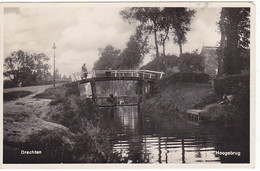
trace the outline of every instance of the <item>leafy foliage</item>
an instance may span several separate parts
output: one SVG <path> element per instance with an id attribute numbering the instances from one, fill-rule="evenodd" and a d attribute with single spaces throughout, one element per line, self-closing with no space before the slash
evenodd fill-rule
<path id="1" fill-rule="evenodd" d="M 105 48 L 104 49 L 100 49 L 100 56 L 99 60 L 95 63 L 94 68 L 95 69 L 104 69 L 108 68 L 117 69 L 134 69 L 138 68 L 140 64 L 141 64 L 146 53 L 148 53 L 150 48 L 148 45 L 148 38 L 146 34 L 142 32 L 142 28 L 141 26 L 136 28 L 136 31 L 134 35 L 132 35 L 127 43 L 127 47 L 121 52 L 119 49 L 115 49 L 113 46 L 109 45 Z"/>
<path id="2" fill-rule="evenodd" d="M 131 23 L 135 21 L 139 22 L 140 26 L 142 26 L 143 30 L 149 34 L 154 34 L 155 45 L 156 53 L 156 57 L 159 57 L 159 49 L 158 45 L 163 45 L 163 54 L 165 57 L 165 43 L 169 38 L 169 32 L 171 31 L 174 36 L 173 42 L 180 46 L 180 54 L 182 54 L 182 45 L 187 42 L 186 35 L 190 28 L 191 20 L 195 13 L 195 10 L 191 10 L 187 8 L 175 8 L 141 7 L 143 8 L 138 7 L 128 8 L 120 12 L 124 19 Z"/>
<path id="3" fill-rule="evenodd" d="M 166 72 L 167 68 L 171 68 L 175 66 L 178 66 L 179 64 L 179 58 L 177 56 L 173 55 L 166 55 L 166 56 L 158 58 L 155 58 L 151 61 L 145 65 L 141 67 L 141 69 L 152 70 L 158 71 L 162 71 Z"/>
<path id="4" fill-rule="evenodd" d="M 180 58 L 180 63 L 179 68 L 181 72 L 186 72 L 190 73 L 195 72 L 202 72 L 204 71 L 204 67 L 203 62 L 204 61 L 203 56 L 202 56 L 196 52 L 191 52 L 193 53 L 187 53 L 183 54 Z"/>
<path id="5" fill-rule="evenodd" d="M 222 36 L 221 46 L 219 56 L 223 61 L 223 69 L 225 74 L 238 74 L 244 69 L 249 69 L 250 57 L 249 49 L 250 41 L 250 8 L 222 8 L 221 14 L 221 18 L 219 24 Z M 222 71 L 222 68 L 218 69 Z"/>
<path id="6" fill-rule="evenodd" d="M 167 7 L 162 11 L 166 19 L 167 20 L 163 20 L 164 22 L 165 23 L 169 23 L 170 26 L 169 26 L 166 24 L 164 24 L 164 27 L 162 28 L 166 28 L 167 31 L 168 27 L 169 27 L 172 29 L 173 35 L 174 37 L 173 42 L 179 45 L 180 49 L 180 55 L 182 55 L 182 45 L 186 43 L 187 42 L 186 35 L 189 30 L 190 32 L 190 26 L 193 15 L 194 17 L 195 11 L 187 8 L 180 7 L 182 8 L 171 8 Z"/>
<path id="7" fill-rule="evenodd" d="M 137 29 L 135 35 L 131 36 L 129 42 L 127 43 L 127 47 L 123 50 L 119 57 L 117 68 L 118 69 L 134 69 L 139 68 L 139 66 L 142 62 L 145 54 L 149 52 L 149 49 L 147 41 L 147 37 L 146 35 L 143 39 L 143 34 L 141 30 L 139 29 Z"/>
<path id="8" fill-rule="evenodd" d="M 13 91 L 11 92 L 3 93 L 3 100 L 6 101 L 16 100 L 16 99 L 24 97 L 33 93 L 29 91 Z"/>
<path id="9" fill-rule="evenodd" d="M 14 86 L 18 86 L 19 84 L 22 86 L 26 86 L 36 84 L 36 83 L 49 78 L 51 74 L 50 75 L 49 70 L 50 66 L 47 63 L 49 59 L 46 55 L 42 53 L 38 54 L 31 54 L 20 50 L 14 52 L 4 60 L 4 76 L 9 78 Z"/>
<path id="10" fill-rule="evenodd" d="M 99 59 L 94 65 L 94 69 L 96 70 L 110 68 L 115 68 L 115 61 L 117 61 L 119 57 L 120 53 L 120 50 L 114 48 L 113 46 L 109 45 L 107 46 L 103 49 L 99 49 L 100 58 Z"/>
<path id="11" fill-rule="evenodd" d="M 156 57 L 159 57 L 159 50 L 158 43 L 157 32 L 160 28 L 160 21 L 162 18 L 161 9 L 157 7 L 149 7 L 151 8 L 145 7 L 131 7 L 133 8 L 128 8 L 120 12 L 120 14 L 124 17 L 122 18 L 126 20 L 130 23 L 134 21 L 138 21 L 145 31 L 146 31 L 150 34 L 152 33 L 154 34 L 156 53 Z"/>
<path id="12" fill-rule="evenodd" d="M 49 131 L 49 134 L 46 134 L 46 132 L 35 135 L 34 138 L 41 134 L 40 139 L 30 138 L 31 144 L 35 144 L 39 145 L 39 148 L 43 148 L 43 152 L 50 152 L 53 158 L 49 159 L 44 155 L 43 161 L 47 160 L 53 162 L 65 162 L 78 163 L 121 162 L 118 157 L 117 154 L 113 154 L 111 150 L 111 145 L 108 139 L 108 133 L 107 127 L 103 127 L 101 123 L 101 118 L 100 114 L 96 111 L 93 105 L 93 101 L 90 99 L 82 99 L 78 96 L 77 87 L 77 83 L 70 83 L 54 88 L 50 88 L 36 97 L 47 98 L 52 98 L 54 103 L 52 107 L 58 112 L 50 112 L 50 121 L 60 124 L 68 128 L 70 135 L 66 132 Z M 57 145 L 58 142 L 61 146 Z M 49 151 L 53 150 L 53 152 Z"/>

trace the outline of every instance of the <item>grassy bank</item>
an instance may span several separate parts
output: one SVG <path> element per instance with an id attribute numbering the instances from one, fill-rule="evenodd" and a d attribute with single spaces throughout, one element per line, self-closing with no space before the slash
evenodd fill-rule
<path id="1" fill-rule="evenodd" d="M 156 86 L 156 93 L 151 94 L 150 97 L 146 101 L 143 106 L 145 112 L 149 113 L 152 111 L 157 111 L 156 113 L 160 115 L 173 115 L 176 117 L 182 117 L 184 112 L 185 113 L 187 109 L 198 108 L 200 108 L 205 105 L 215 100 L 214 94 L 214 90 L 210 84 L 202 83 L 190 83 L 181 82 L 177 83 L 172 83 L 161 85 L 164 83 L 158 83 Z"/>
<path id="2" fill-rule="evenodd" d="M 33 93 L 29 91 L 11 91 L 13 92 L 3 93 L 3 98 L 4 102 L 9 101 L 16 100 L 16 99 L 24 97 L 29 95 Z"/>
<path id="3" fill-rule="evenodd" d="M 159 81 L 153 86 L 153 90 L 148 96 L 148 98 L 142 106 L 143 106 L 144 113 L 148 114 L 157 120 L 161 117 L 165 116 L 170 117 L 184 118 L 187 110 L 190 109 L 201 109 L 205 110 L 204 116 L 206 117 L 206 121 L 212 121 L 221 123 L 222 126 L 239 129 L 242 132 L 248 133 L 249 127 L 249 89 L 245 87 L 239 89 L 234 95 L 234 100 L 228 104 L 219 104 L 222 100 L 222 96 L 215 93 L 213 86 L 209 83 L 199 83 L 193 82 L 179 81 L 173 80 L 174 76 L 169 76 Z"/>
<path id="4" fill-rule="evenodd" d="M 100 117 L 93 107 L 91 100 L 81 99 L 78 95 L 77 88 L 77 84 L 67 84 L 54 88 L 50 88 L 41 93 L 36 95 L 35 98 L 46 99 L 51 99 L 48 105 L 48 109 L 42 117 L 46 122 L 60 125 L 66 129 L 49 129 L 47 128 L 36 131 L 24 142 L 12 144 L 8 142 L 4 143 L 4 162 L 7 163 L 92 163 L 121 162 L 117 154 L 113 154 L 111 150 L 111 145 L 108 139 L 109 132 L 100 124 Z M 21 150 L 34 150 L 41 151 L 42 155 L 21 155 Z"/>

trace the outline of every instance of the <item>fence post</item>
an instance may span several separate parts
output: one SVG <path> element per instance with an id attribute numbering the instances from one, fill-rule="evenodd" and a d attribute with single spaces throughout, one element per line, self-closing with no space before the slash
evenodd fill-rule
<path id="1" fill-rule="evenodd" d="M 163 72 L 161 72 L 160 77 L 161 78 L 162 78 Z"/>
<path id="2" fill-rule="evenodd" d="M 73 74 L 73 76 L 75 80 L 76 81 L 77 81 L 77 77 Z"/>
<path id="3" fill-rule="evenodd" d="M 95 77 L 96 77 L 96 75 L 95 70 L 92 70 L 92 78 Z"/>

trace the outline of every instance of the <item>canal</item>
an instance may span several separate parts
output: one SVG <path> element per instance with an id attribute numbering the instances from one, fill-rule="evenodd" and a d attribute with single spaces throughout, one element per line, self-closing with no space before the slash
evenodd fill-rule
<path id="1" fill-rule="evenodd" d="M 100 110 L 106 125 L 111 131 L 110 140 L 113 145 L 112 148 L 113 152 L 119 154 L 123 159 L 129 163 L 212 163 L 249 163 L 249 137 L 246 137 L 247 134 L 227 127 L 222 124 L 211 123 L 197 124 L 199 123 L 188 122 L 184 119 L 180 119 L 169 117 L 166 115 L 155 120 L 147 114 L 142 113 L 137 106 L 117 106 L 119 107 L 107 108 L 101 108 Z"/>

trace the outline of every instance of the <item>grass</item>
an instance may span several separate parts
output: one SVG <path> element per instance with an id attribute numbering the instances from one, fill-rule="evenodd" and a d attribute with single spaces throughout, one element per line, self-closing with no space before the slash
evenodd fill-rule
<path id="1" fill-rule="evenodd" d="M 15 144 L 15 148 L 10 148 L 10 144 L 5 144 L 4 142 L 4 163 L 62 163 L 69 162 L 72 160 L 72 156 L 70 155 L 71 151 L 71 147 L 72 142 L 71 139 L 72 135 L 70 133 L 60 129 L 54 130 L 44 129 L 30 136 L 26 143 L 21 144 Z M 43 154 L 37 155 L 23 155 L 21 154 L 21 150 L 28 151 L 35 150 L 43 152 L 41 153 Z"/>
<path id="2" fill-rule="evenodd" d="M 29 143 L 31 147 L 37 146 L 47 153 L 51 154 L 51 157 L 43 156 L 42 161 L 48 161 L 56 163 L 62 162 L 83 163 L 107 163 L 122 162 L 117 154 L 112 153 L 112 146 L 108 139 L 109 131 L 100 123 L 100 117 L 94 108 L 92 100 L 88 99 L 81 99 L 78 95 L 78 91 L 77 84 L 68 84 L 47 89 L 42 93 L 36 95 L 35 98 L 47 98 L 52 100 L 49 104 L 52 112 L 48 114 L 48 121 L 63 125 L 68 128 L 72 135 L 55 130 L 51 131 L 45 130 L 36 134 L 29 139 Z M 67 148 L 60 148 L 65 147 Z"/>
<path id="3" fill-rule="evenodd" d="M 173 84 L 164 85 L 163 88 L 158 87 L 156 93 L 151 96 L 144 104 L 144 108 L 145 112 L 150 113 L 158 113 L 159 115 L 163 115 L 167 114 L 176 115 L 176 116 L 190 109 L 197 107 L 202 107 L 210 102 L 216 100 L 213 98 L 214 94 L 214 91 L 211 85 L 203 83 L 171 83 Z M 207 98 L 211 96 L 212 96 L 209 100 Z"/>
<path id="4" fill-rule="evenodd" d="M 146 114 L 154 118 L 155 121 L 159 121 L 161 117 L 181 118 L 185 118 L 186 111 L 189 109 L 203 109 L 206 105 L 208 110 L 204 115 L 206 119 L 205 121 L 219 123 L 224 127 L 232 128 L 239 133 L 244 132 L 246 136 L 249 129 L 249 121 L 250 117 L 249 104 L 249 88 L 243 88 L 239 90 L 237 94 L 234 94 L 235 98 L 230 104 L 219 105 L 218 103 L 222 100 L 215 92 L 213 88 L 210 84 L 204 83 L 198 83 L 176 82 L 172 81 L 170 77 L 166 77 L 162 80 L 161 80 L 154 85 L 154 91 L 149 96 L 149 97 L 142 106 L 144 114 Z"/>
<path id="5" fill-rule="evenodd" d="M 11 91 L 13 92 L 3 93 L 4 102 L 5 101 L 9 101 L 18 100 L 16 99 L 21 98 L 29 95 L 33 93 L 30 91 Z"/>

